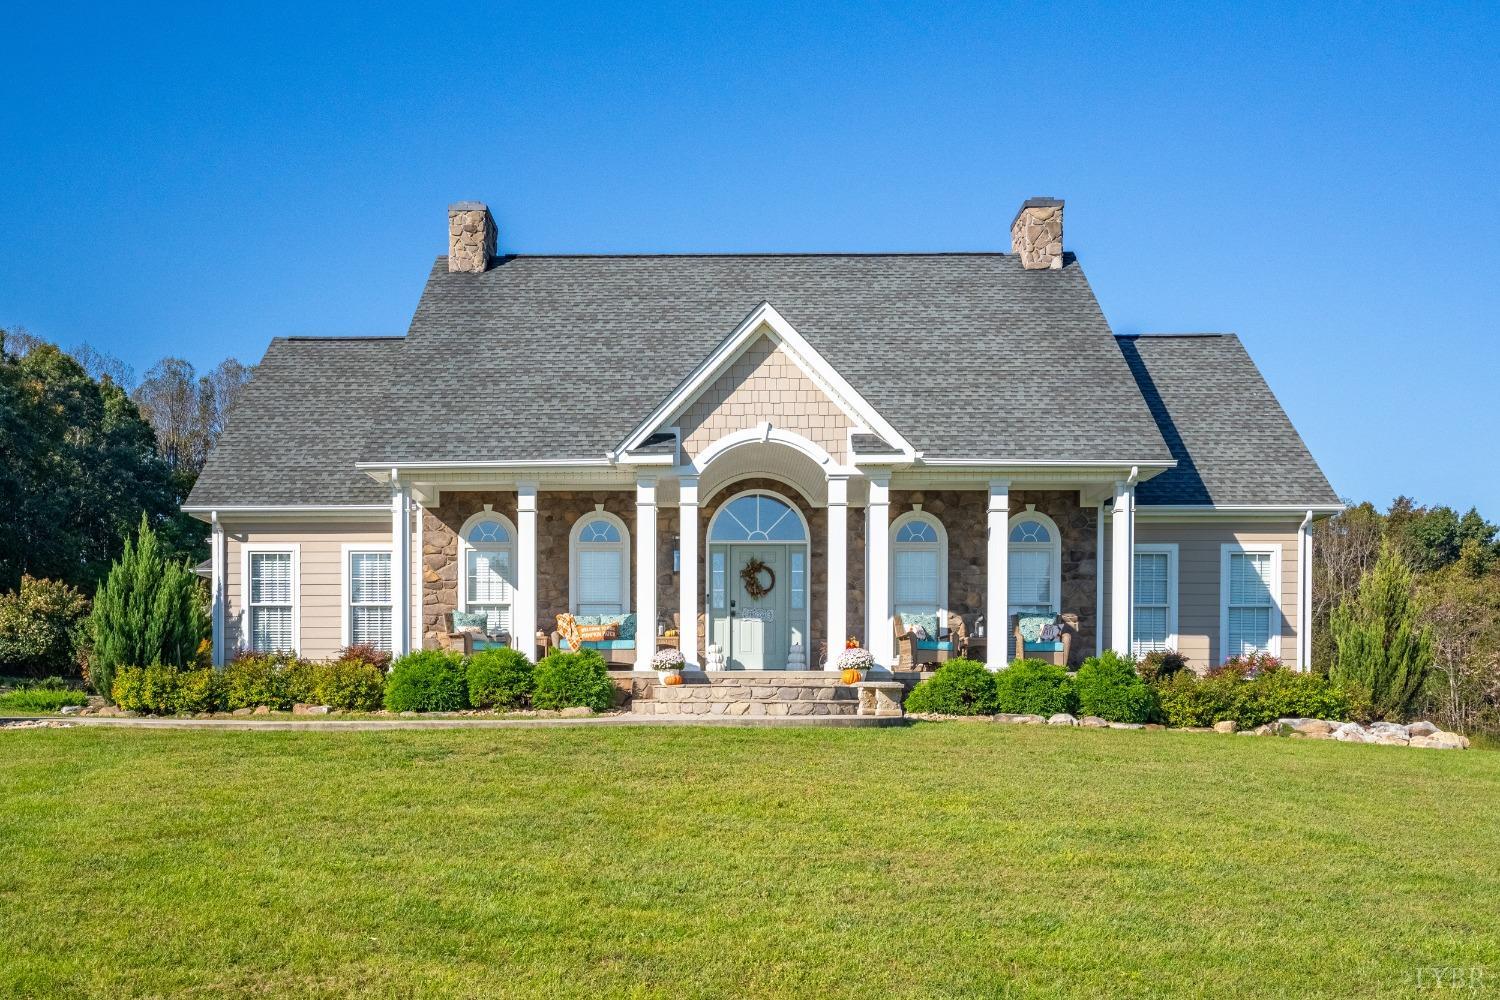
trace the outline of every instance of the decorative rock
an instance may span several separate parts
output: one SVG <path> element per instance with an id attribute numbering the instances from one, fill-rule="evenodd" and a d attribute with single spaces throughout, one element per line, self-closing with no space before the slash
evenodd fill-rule
<path id="1" fill-rule="evenodd" d="M 1429 721 L 1424 720 L 1412 723 L 1406 727 L 1409 736 L 1413 737 L 1420 736 L 1430 736 L 1441 731 L 1438 726 Z"/>
<path id="2" fill-rule="evenodd" d="M 270 714 L 271 711 L 269 707 L 264 705 L 254 707 L 252 714 L 257 716 Z"/>
<path id="3" fill-rule="evenodd" d="M 1372 742 L 1372 736 L 1358 723 L 1349 722 L 1341 725 L 1333 732 L 1333 739 L 1343 742 L 1362 743 Z"/>
<path id="4" fill-rule="evenodd" d="M 1056 713 L 1046 720 L 1048 725 L 1065 726 L 1076 726 L 1078 722 L 1076 717 L 1068 713 Z"/>
<path id="5" fill-rule="evenodd" d="M 585 706 L 575 706 L 562 709 L 560 712 L 560 718 L 585 718 L 593 716 L 595 714 L 592 708 Z"/>
<path id="6" fill-rule="evenodd" d="M 1157 723 L 1147 723 L 1142 726 L 1143 729 L 1149 731 L 1164 731 L 1167 727 L 1164 725 Z"/>
<path id="7" fill-rule="evenodd" d="M 1086 728 L 1107 728 L 1109 725 L 1108 721 L 1098 716 L 1086 716 L 1079 720 L 1079 725 Z"/>
<path id="8" fill-rule="evenodd" d="M 411 710 L 407 710 L 399 713 L 400 717 L 405 718 L 413 718 L 417 717 L 418 713 Z"/>
<path id="9" fill-rule="evenodd" d="M 297 715 L 326 715 L 331 711 L 330 707 L 326 705 L 320 705 L 301 703 L 294 703 L 292 710 L 292 714 Z"/>
<path id="10" fill-rule="evenodd" d="M 1378 721 L 1371 724 L 1368 728 L 1370 732 L 1377 734 L 1386 734 L 1398 736 L 1404 739 L 1409 737 L 1410 733 L 1406 726 L 1392 722 Z"/>
<path id="11" fill-rule="evenodd" d="M 1238 728 L 1237 723 L 1233 720 L 1223 720 L 1213 724 L 1213 730 L 1218 733 L 1222 733 L 1229 734 L 1237 732 Z"/>
<path id="12" fill-rule="evenodd" d="M 1111 729 L 1132 730 L 1142 730 L 1148 727 L 1143 724 L 1137 723 L 1111 722 L 1107 724 Z"/>
<path id="13" fill-rule="evenodd" d="M 69 715 L 80 714 L 83 708 L 82 706 L 72 705 L 62 706 L 59 712 L 63 715 Z"/>
<path id="14" fill-rule="evenodd" d="M 252 709 L 248 707 L 241 707 L 233 711 L 231 715 L 238 716 L 248 716 L 252 714 Z"/>
<path id="15" fill-rule="evenodd" d="M 1460 734 L 1452 732 L 1439 731 L 1426 738 L 1443 748 L 1460 749 L 1466 749 L 1470 746 L 1468 739 Z"/>
<path id="16" fill-rule="evenodd" d="M 1334 725 L 1323 720 L 1303 718 L 1283 718 L 1276 721 L 1278 725 L 1285 726 L 1296 732 L 1306 735 L 1317 734 L 1327 734 L 1333 731 Z"/>
<path id="17" fill-rule="evenodd" d="M 1409 739 L 1406 735 L 1390 730 L 1384 729 L 1380 730 L 1373 730 L 1367 740 L 1382 745 L 1392 745 L 1405 746 L 1409 744 Z"/>

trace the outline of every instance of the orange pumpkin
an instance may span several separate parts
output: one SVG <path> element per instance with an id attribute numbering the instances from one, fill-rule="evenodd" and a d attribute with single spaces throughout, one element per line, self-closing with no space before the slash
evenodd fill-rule
<path id="1" fill-rule="evenodd" d="M 680 685 L 684 682 L 680 671 L 671 671 L 666 674 L 663 683 L 669 686 Z"/>
<path id="2" fill-rule="evenodd" d="M 861 679 L 861 672 L 856 669 L 844 669 L 841 674 L 842 683 L 848 685 L 858 683 Z"/>

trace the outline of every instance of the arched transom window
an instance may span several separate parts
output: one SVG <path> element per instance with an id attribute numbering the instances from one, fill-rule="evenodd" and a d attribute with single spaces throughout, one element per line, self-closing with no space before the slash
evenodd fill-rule
<path id="1" fill-rule="evenodd" d="M 486 632 L 492 635 L 510 631 L 515 582 L 515 531 L 509 520 L 489 509 L 471 518 L 465 525 L 460 536 L 462 574 L 460 580 L 460 606 L 463 611 L 486 613 Z"/>
<path id="2" fill-rule="evenodd" d="M 629 534 L 624 522 L 615 515 L 604 512 L 601 505 L 576 521 L 570 537 L 570 606 L 575 615 L 613 615 L 629 613 Z"/>
<path id="3" fill-rule="evenodd" d="M 940 522 L 930 514 L 922 512 L 920 508 L 896 518 L 891 527 L 892 604 L 894 612 L 901 615 L 937 615 L 940 628 L 946 628 L 945 613 L 947 601 L 947 553 L 946 534 Z"/>
<path id="4" fill-rule="evenodd" d="M 1011 613 L 1058 613 L 1060 596 L 1060 535 L 1056 525 L 1050 518 L 1028 505 L 1027 510 L 1010 519 L 1008 592 Z"/>
<path id="5" fill-rule="evenodd" d="M 754 493 L 742 495 L 731 500 L 715 514 L 710 539 L 715 542 L 753 541 L 796 542 L 807 540 L 807 531 L 800 514 L 783 500 L 767 494 Z"/>

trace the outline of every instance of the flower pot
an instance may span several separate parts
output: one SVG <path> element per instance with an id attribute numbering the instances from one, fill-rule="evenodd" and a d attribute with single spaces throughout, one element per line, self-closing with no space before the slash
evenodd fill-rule
<path id="1" fill-rule="evenodd" d="M 855 669 L 844 669 L 841 674 L 842 684 L 851 685 L 860 682 L 862 678 L 862 671 Z"/>
<path id="2" fill-rule="evenodd" d="M 681 671 L 673 670 L 675 671 L 660 671 L 658 675 L 661 683 L 670 686 L 681 685 L 683 682 Z"/>

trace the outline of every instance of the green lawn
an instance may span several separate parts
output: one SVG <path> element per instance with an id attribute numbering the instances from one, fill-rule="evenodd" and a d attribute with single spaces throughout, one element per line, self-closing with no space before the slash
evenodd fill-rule
<path id="1" fill-rule="evenodd" d="M 79 729 L 0 732 L 0 995 L 644 996 L 1360 996 L 1459 995 L 1418 985 L 1419 968 L 1483 968 L 1485 993 L 1500 986 L 1500 756 L 1246 737 L 953 724 L 878 730 L 579 728 L 523 731 L 343 733 L 174 732 Z"/>

